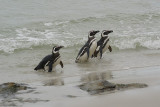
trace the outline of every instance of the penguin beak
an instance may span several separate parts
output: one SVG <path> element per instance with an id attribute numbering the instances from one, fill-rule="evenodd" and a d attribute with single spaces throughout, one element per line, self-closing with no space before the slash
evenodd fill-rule
<path id="1" fill-rule="evenodd" d="M 94 31 L 94 35 L 92 36 L 96 37 L 94 36 L 99 32 L 101 31 L 98 30 L 96 31 Z"/>
<path id="2" fill-rule="evenodd" d="M 110 30 L 109 29 L 108 34 L 113 32 L 113 30 Z"/>
<path id="3" fill-rule="evenodd" d="M 59 50 L 65 46 L 58 46 L 57 49 Z"/>
<path id="4" fill-rule="evenodd" d="M 113 30 L 106 30 L 104 33 L 104 35 L 108 35 L 108 34 L 113 32 Z"/>
<path id="5" fill-rule="evenodd" d="M 59 51 L 60 49 L 64 47 L 65 46 L 57 46 L 55 49 L 55 51 Z"/>
<path id="6" fill-rule="evenodd" d="M 114 32 L 112 31 L 114 30 L 110 30 L 110 33 Z"/>
<path id="7" fill-rule="evenodd" d="M 94 32 L 96 33 L 95 34 L 101 31 L 98 30 Z"/>

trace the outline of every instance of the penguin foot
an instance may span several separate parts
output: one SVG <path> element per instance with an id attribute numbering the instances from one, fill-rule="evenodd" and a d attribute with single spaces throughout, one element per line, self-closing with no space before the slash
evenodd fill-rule
<path id="1" fill-rule="evenodd" d="M 78 63 L 78 60 L 75 60 L 75 63 Z"/>

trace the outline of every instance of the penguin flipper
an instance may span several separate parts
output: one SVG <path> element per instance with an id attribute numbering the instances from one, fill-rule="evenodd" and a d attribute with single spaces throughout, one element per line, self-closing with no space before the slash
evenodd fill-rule
<path id="1" fill-rule="evenodd" d="M 87 48 L 87 60 L 89 57 L 89 48 Z"/>
<path id="2" fill-rule="evenodd" d="M 102 57 L 102 51 L 103 49 L 101 45 L 99 50 L 100 54 L 100 60 Z"/>
<path id="3" fill-rule="evenodd" d="M 65 67 L 63 65 L 63 63 L 64 62 L 60 61 L 61 68 Z"/>
<path id="4" fill-rule="evenodd" d="M 53 61 L 51 61 L 48 65 L 49 67 L 48 72 L 51 72 L 52 70 Z"/>
<path id="5" fill-rule="evenodd" d="M 111 53 L 112 51 L 112 49 L 110 45 L 109 46 L 108 48 Z"/>

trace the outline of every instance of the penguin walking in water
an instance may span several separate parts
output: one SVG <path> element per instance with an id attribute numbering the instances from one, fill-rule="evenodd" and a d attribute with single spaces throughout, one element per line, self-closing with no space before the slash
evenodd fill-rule
<path id="1" fill-rule="evenodd" d="M 60 64 L 62 69 L 63 67 L 63 63 L 60 58 L 60 54 L 59 51 L 62 47 L 63 49 L 63 46 L 54 46 L 52 50 L 52 54 L 45 56 L 37 66 L 37 67 L 34 68 L 34 70 L 39 70 L 43 69 L 45 72 L 46 69 L 44 68 L 48 68 L 48 72 L 51 72 L 53 68 L 57 66 L 59 64 Z"/>
<path id="2" fill-rule="evenodd" d="M 101 38 L 97 43 L 97 47 L 92 57 L 95 57 L 100 56 L 100 60 L 102 57 L 102 55 L 108 48 L 111 53 L 112 49 L 110 45 L 109 44 L 109 39 L 108 34 L 113 32 L 113 30 L 103 30 L 101 34 Z"/>
<path id="3" fill-rule="evenodd" d="M 88 60 L 93 54 L 97 46 L 97 42 L 95 36 L 99 31 L 97 29 L 96 31 L 94 30 L 92 31 L 90 31 L 88 35 L 88 40 L 85 44 L 80 50 L 77 56 L 75 61 L 76 63 L 80 62 L 84 62 Z"/>

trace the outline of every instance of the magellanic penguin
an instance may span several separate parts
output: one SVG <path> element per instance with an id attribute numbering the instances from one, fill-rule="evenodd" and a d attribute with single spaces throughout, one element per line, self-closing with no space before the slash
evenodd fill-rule
<path id="1" fill-rule="evenodd" d="M 43 69 L 45 71 L 47 68 L 49 73 L 50 72 L 51 72 L 53 68 L 57 66 L 59 64 L 60 64 L 62 69 L 63 67 L 63 63 L 60 58 L 61 57 L 59 51 L 62 47 L 63 49 L 63 46 L 54 46 L 52 50 L 52 54 L 45 56 L 37 66 L 34 70 L 39 70 Z"/>
<path id="2" fill-rule="evenodd" d="M 90 31 L 88 35 L 88 40 L 85 44 L 80 50 L 77 56 L 75 61 L 76 63 L 80 62 L 84 62 L 88 60 L 93 54 L 97 46 L 97 42 L 95 37 L 95 33 L 96 34 L 100 31 L 96 30 L 97 31 L 94 30 L 92 31 Z"/>
<path id="3" fill-rule="evenodd" d="M 103 30 L 101 34 L 101 38 L 97 43 L 97 47 L 92 57 L 95 57 L 100 56 L 100 60 L 102 57 L 102 55 L 108 48 L 111 53 L 112 49 L 110 45 L 109 44 L 109 39 L 108 34 L 114 32 L 111 30 Z"/>

